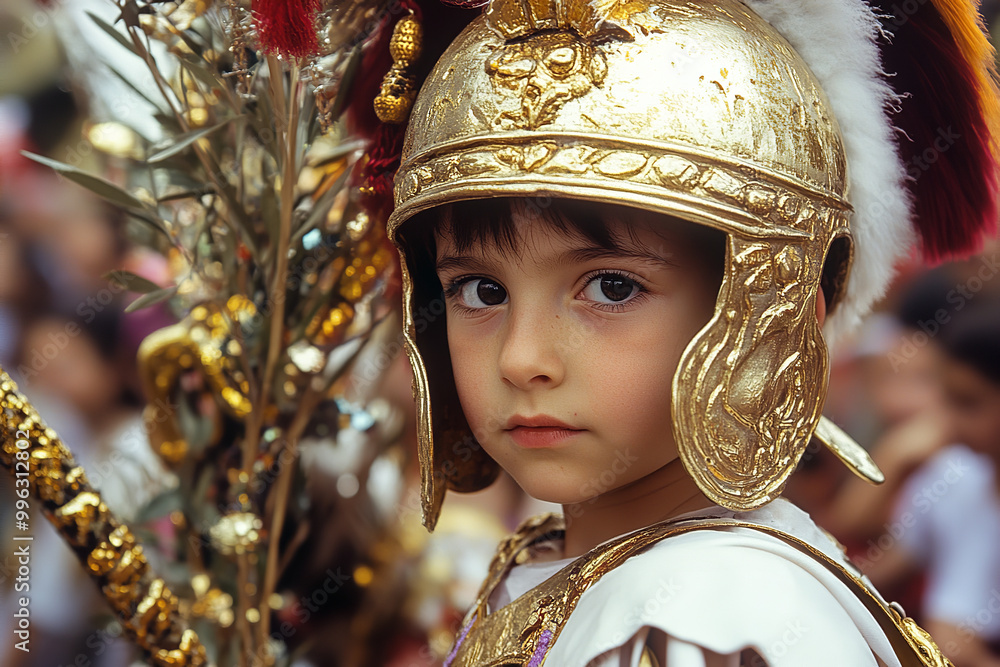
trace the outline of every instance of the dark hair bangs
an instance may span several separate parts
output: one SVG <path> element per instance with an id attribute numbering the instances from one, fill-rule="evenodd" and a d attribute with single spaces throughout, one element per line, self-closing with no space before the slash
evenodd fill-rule
<path id="1" fill-rule="evenodd" d="M 531 199 L 518 197 L 489 200 L 472 200 L 453 203 L 439 208 L 437 232 L 449 235 L 457 250 L 465 252 L 479 245 L 492 245 L 505 255 L 516 255 L 521 251 L 523 240 L 518 230 L 518 221 L 526 222 L 530 225 L 542 223 L 564 234 L 575 236 L 612 251 L 623 251 L 623 240 L 612 233 L 602 207 L 576 200 Z M 631 237 L 631 228 L 626 226 L 625 230 Z"/>

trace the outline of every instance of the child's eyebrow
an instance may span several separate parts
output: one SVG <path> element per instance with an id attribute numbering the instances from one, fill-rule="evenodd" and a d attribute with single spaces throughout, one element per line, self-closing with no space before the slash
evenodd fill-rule
<path id="1" fill-rule="evenodd" d="M 670 267 L 678 266 L 677 262 L 671 260 L 672 253 L 661 254 L 641 247 L 633 247 L 618 249 L 612 249 L 601 246 L 593 245 L 570 249 L 554 258 L 551 263 L 556 266 L 567 263 L 597 260 L 632 260 Z M 481 257 L 469 255 L 450 255 L 440 258 L 436 263 L 436 272 L 446 272 L 456 270 L 484 270 L 488 261 Z"/>
<path id="2" fill-rule="evenodd" d="M 442 272 L 474 268 L 482 270 L 484 262 L 482 258 L 468 255 L 452 255 L 440 258 L 436 263 L 436 272 Z"/>
<path id="3" fill-rule="evenodd" d="M 635 247 L 620 249 L 611 249 L 600 246 L 587 246 L 567 251 L 561 258 L 566 261 L 575 261 L 579 262 L 600 259 L 632 259 L 673 267 L 678 265 L 671 259 L 672 253 L 661 254 L 644 248 Z"/>

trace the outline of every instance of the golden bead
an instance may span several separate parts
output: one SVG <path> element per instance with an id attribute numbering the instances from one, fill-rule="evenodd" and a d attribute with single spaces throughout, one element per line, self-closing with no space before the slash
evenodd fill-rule
<path id="1" fill-rule="evenodd" d="M 422 47 L 422 27 L 418 21 L 411 16 L 397 22 L 390 40 L 390 54 L 396 64 L 404 66 L 410 66 L 419 58 Z"/>
<path id="2" fill-rule="evenodd" d="M 416 85 L 414 79 L 406 74 L 400 67 L 393 66 L 383 80 L 380 94 L 375 98 L 374 107 L 377 116 L 382 123 L 401 124 L 406 122 L 416 94 Z"/>
<path id="3" fill-rule="evenodd" d="M 408 116 L 413 101 L 413 97 L 394 97 L 379 95 L 375 101 L 375 110 L 380 122 L 391 124 L 401 124 L 405 122 Z"/>

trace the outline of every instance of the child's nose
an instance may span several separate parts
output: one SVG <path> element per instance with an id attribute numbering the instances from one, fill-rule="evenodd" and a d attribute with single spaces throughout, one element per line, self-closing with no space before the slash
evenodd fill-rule
<path id="1" fill-rule="evenodd" d="M 522 390 L 556 386 L 564 380 L 565 368 L 560 351 L 564 334 L 560 319 L 547 308 L 513 308 L 510 315 L 501 332 L 501 342 L 498 365 L 500 375 L 504 382 Z"/>

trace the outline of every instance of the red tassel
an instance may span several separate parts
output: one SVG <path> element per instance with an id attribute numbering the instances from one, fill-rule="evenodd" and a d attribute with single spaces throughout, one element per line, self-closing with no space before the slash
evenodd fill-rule
<path id="1" fill-rule="evenodd" d="M 887 0 L 882 0 L 880 9 L 886 16 L 886 27 L 894 37 L 883 48 L 884 68 L 893 75 L 887 80 L 897 92 L 907 94 L 894 121 L 902 133 L 899 139 L 901 156 L 912 179 L 909 186 L 914 202 L 915 226 L 921 238 L 921 249 L 925 260 L 933 262 L 966 255 L 979 249 L 983 237 L 996 230 L 1000 174 L 996 152 L 996 88 L 991 84 L 992 52 L 987 59 L 976 57 L 963 47 L 933 3 L 923 4 L 912 14 L 892 13 L 895 6 Z"/>
<path id="2" fill-rule="evenodd" d="M 386 218 L 393 207 L 393 177 L 400 164 L 405 126 L 382 124 L 376 130 L 368 154 L 369 158 L 361 172 L 361 180 L 368 188 L 365 204 L 370 213 L 381 219 Z"/>
<path id="3" fill-rule="evenodd" d="M 259 43 L 263 50 L 286 58 L 310 56 L 319 52 L 319 44 L 317 34 L 317 15 L 321 7 L 321 0 L 253 0 L 252 9 L 256 24 Z"/>

